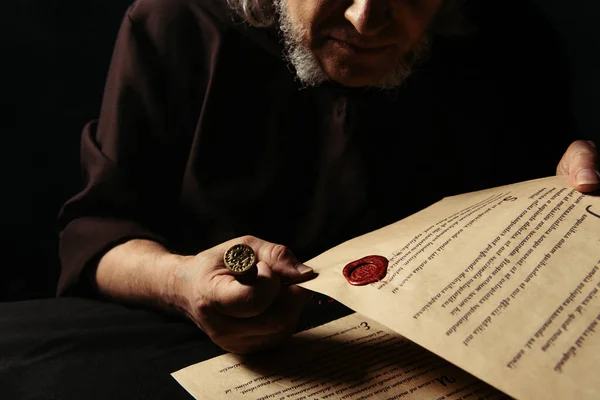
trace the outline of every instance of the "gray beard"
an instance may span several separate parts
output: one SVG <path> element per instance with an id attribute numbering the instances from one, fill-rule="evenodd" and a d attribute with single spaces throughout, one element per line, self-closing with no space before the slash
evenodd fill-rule
<path id="1" fill-rule="evenodd" d="M 312 52 L 303 42 L 307 34 L 306 29 L 296 26 L 292 20 L 287 7 L 287 0 L 276 0 L 276 7 L 279 17 L 279 28 L 282 35 L 285 49 L 285 56 L 287 60 L 295 70 L 297 77 L 305 87 L 314 87 L 330 80 Z M 398 60 L 397 65 L 372 87 L 382 89 L 390 89 L 399 87 L 412 75 L 415 66 L 427 59 L 429 55 L 430 43 L 428 36 L 425 36 L 415 45 L 408 55 Z"/>

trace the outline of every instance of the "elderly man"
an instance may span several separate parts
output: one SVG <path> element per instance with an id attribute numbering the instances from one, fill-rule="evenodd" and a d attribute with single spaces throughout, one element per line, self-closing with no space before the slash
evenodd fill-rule
<path id="1" fill-rule="evenodd" d="M 565 128 L 556 140 L 536 127 L 518 99 L 507 105 L 503 87 L 485 77 L 474 86 L 455 59 L 465 55 L 459 44 L 471 40 L 452 0 L 357 0 L 351 1 L 253 0 L 137 0 L 127 12 L 117 42 L 99 120 L 89 124 L 84 131 L 82 159 L 87 178 L 86 188 L 67 203 L 60 216 L 62 272 L 59 293 L 95 291 L 115 301 L 146 305 L 179 314 L 191 320 L 223 349 L 238 352 L 255 351 L 290 335 L 310 293 L 292 284 L 311 277 L 312 269 L 300 262 L 342 241 L 402 218 L 443 196 L 551 174 L 572 137 L 558 115 L 554 123 Z M 569 147 L 557 171 L 571 176 L 574 187 L 585 192 L 599 187 L 594 146 L 579 140 Z M 223 264 L 223 253 L 236 242 L 250 245 L 258 256 L 258 279 L 251 284 L 238 281 Z"/>
<path id="2" fill-rule="evenodd" d="M 117 41 L 99 119 L 86 125 L 82 139 L 82 159 L 86 180 L 85 188 L 65 204 L 60 214 L 62 272 L 58 295 L 100 296 L 111 301 L 151 308 L 187 318 L 222 349 L 245 353 L 270 346 L 292 334 L 311 294 L 293 284 L 313 277 L 312 270 L 302 262 L 343 241 L 405 217 L 443 197 L 556 173 L 570 175 L 573 188 L 586 192 L 600 187 L 594 143 L 578 140 L 564 105 L 556 60 L 535 58 L 544 52 L 512 32 L 511 21 L 495 40 L 481 40 L 494 35 L 461 16 L 458 0 L 137 0 L 126 13 Z M 225 251 L 239 242 L 251 246 L 258 259 L 256 280 L 242 283 L 222 264 Z"/>

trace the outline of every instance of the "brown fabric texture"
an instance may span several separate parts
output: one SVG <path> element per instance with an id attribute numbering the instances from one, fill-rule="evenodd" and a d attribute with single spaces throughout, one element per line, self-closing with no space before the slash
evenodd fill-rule
<path id="1" fill-rule="evenodd" d="M 61 272 L 58 295 L 90 292 L 81 274 L 112 246 L 133 238 L 145 238 L 161 242 L 177 253 L 192 254 L 237 236 L 250 234 L 288 246 L 303 261 L 341 242 L 404 217 L 448 195 L 554 174 L 559 157 L 574 137 L 556 74 L 540 57 L 543 47 L 534 48 L 523 38 L 519 48 L 510 37 L 495 38 L 484 29 L 478 35 L 457 39 L 435 38 L 431 56 L 400 89 L 386 91 L 344 88 L 332 83 L 303 90 L 281 54 L 275 31 L 251 28 L 233 21 L 218 0 L 138 0 L 128 9 L 118 36 L 99 118 L 86 126 L 82 136 L 82 166 L 86 180 L 85 188 L 65 204 L 59 216 Z M 550 89 L 546 82 L 555 76 L 556 86 Z M 560 133 L 551 139 L 548 132 Z"/>

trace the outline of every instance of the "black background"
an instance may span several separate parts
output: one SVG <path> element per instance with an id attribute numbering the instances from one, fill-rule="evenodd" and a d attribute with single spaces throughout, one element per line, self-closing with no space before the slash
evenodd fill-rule
<path id="1" fill-rule="evenodd" d="M 79 139 L 83 125 L 98 115 L 104 82 L 116 34 L 124 12 L 132 0 L 2 0 L 0 6 L 0 301 L 53 296 L 59 269 L 57 254 L 56 216 L 62 203 L 80 188 Z M 600 2 L 593 0 L 531 0 L 471 0 L 469 5 L 499 41 L 505 33 L 529 35 L 537 35 L 549 25 L 556 34 L 556 61 L 567 65 L 570 89 L 570 112 L 575 117 L 581 138 L 600 140 L 600 25 Z M 529 7 L 533 7 L 540 19 L 530 19 Z M 555 38 L 544 33 L 542 37 L 553 43 Z M 546 132 L 549 139 L 561 132 Z M 549 79 L 547 87 L 552 88 L 553 82 Z"/>

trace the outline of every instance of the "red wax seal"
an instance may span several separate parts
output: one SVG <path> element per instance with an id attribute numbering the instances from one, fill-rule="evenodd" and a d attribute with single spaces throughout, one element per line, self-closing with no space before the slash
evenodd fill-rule
<path id="1" fill-rule="evenodd" d="M 388 262 L 387 258 L 375 255 L 371 255 L 352 262 L 345 266 L 343 270 L 343 275 L 350 284 L 359 286 L 379 281 L 384 278 L 387 272 Z"/>

